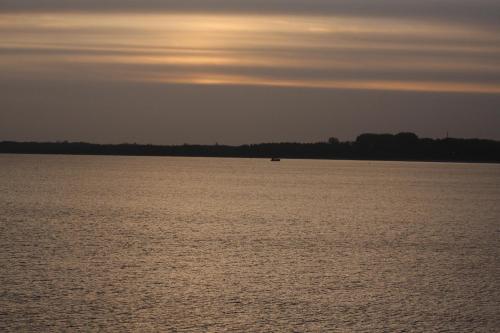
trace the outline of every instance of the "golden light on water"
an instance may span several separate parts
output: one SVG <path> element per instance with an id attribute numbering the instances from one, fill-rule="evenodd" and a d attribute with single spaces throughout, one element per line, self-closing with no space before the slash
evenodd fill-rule
<path id="1" fill-rule="evenodd" d="M 253 85 L 317 88 L 368 89 L 484 93 L 500 94 L 500 83 L 493 78 L 500 73 L 500 49 L 497 36 L 491 32 L 458 25 L 380 19 L 310 16 L 266 16 L 223 14 L 163 14 L 159 15 L 133 14 L 65 14 L 19 14 L 1 15 L 0 69 L 10 77 L 31 77 L 39 75 L 50 79 L 85 78 L 108 80 L 195 84 Z"/>

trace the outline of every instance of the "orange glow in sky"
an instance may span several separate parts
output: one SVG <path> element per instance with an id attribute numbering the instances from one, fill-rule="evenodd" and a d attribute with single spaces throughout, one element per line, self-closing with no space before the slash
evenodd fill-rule
<path id="1" fill-rule="evenodd" d="M 27 14 L 0 14 L 0 70 L 10 78 L 31 78 L 39 76 L 57 79 L 91 79 L 195 84 L 262 85 L 291 87 L 426 91 L 500 94 L 500 47 L 495 33 L 466 26 L 379 18 L 303 16 L 261 16 L 229 14 L 157 14 Z"/>

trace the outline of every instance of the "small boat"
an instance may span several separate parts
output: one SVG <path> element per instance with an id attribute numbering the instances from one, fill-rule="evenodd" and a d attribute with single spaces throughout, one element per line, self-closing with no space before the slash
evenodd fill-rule
<path id="1" fill-rule="evenodd" d="M 275 162 L 279 162 L 280 160 L 280 158 L 274 157 L 270 159 L 272 160 L 270 161 Z"/>

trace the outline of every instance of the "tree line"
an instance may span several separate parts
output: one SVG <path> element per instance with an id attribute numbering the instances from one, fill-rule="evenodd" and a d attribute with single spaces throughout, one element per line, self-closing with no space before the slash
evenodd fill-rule
<path id="1" fill-rule="evenodd" d="M 359 135 L 355 141 L 349 141 L 341 142 L 333 136 L 324 142 L 310 143 L 301 143 L 291 142 L 248 144 L 236 146 L 226 145 L 197 145 L 193 144 L 175 145 L 125 144 L 96 144 L 81 142 L 22 142 L 6 141 L 0 142 L 0 153 L 51 154 L 96 155 L 170 156 L 214 157 L 283 158 L 340 159 L 380 160 L 450 161 L 479 162 L 500 162 L 500 141 L 480 139 L 446 138 L 439 139 L 419 138 L 416 134 L 405 132 L 396 134 L 377 134 L 367 133 Z"/>

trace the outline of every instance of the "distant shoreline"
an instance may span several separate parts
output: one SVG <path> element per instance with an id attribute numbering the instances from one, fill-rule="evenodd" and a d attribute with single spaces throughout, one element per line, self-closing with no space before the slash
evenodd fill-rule
<path id="1" fill-rule="evenodd" d="M 52 156 L 92 156 L 96 157 L 100 156 L 117 157 L 167 157 L 190 158 L 210 158 L 233 159 L 271 159 L 266 157 L 228 156 L 205 156 L 183 155 L 143 155 L 121 154 L 102 154 L 80 153 L 20 153 L 0 152 L 0 155 L 29 155 Z M 421 160 L 399 159 L 368 159 L 346 158 L 325 158 L 303 157 L 305 158 L 297 157 L 286 157 L 281 159 L 282 161 L 291 160 L 307 160 L 330 161 L 355 161 L 378 162 L 408 162 L 431 163 L 446 163 L 469 164 L 500 164 L 500 161 L 496 161 L 464 160 Z"/>
<path id="2" fill-rule="evenodd" d="M 4 141 L 0 142 L 0 153 L 25 154 L 99 155 L 126 156 L 159 156 L 204 157 L 254 158 L 310 159 L 341 160 L 405 161 L 426 162 L 451 162 L 500 163 L 500 141 L 477 139 L 468 139 L 450 138 L 438 139 L 418 138 L 414 133 L 400 133 L 395 135 L 391 134 L 362 134 L 354 141 L 341 142 L 332 136 L 327 142 L 307 143 L 266 143 L 234 146 L 226 145 L 159 145 L 137 144 L 97 144 L 81 142 L 26 142 Z"/>

